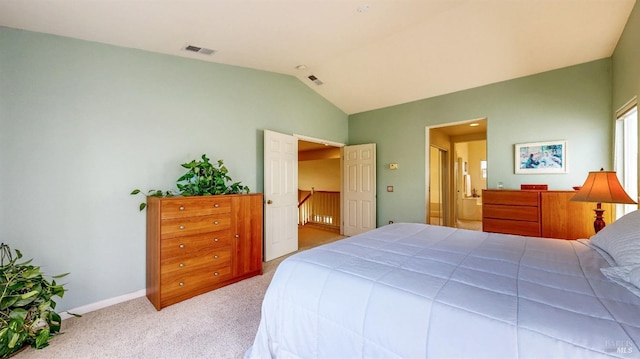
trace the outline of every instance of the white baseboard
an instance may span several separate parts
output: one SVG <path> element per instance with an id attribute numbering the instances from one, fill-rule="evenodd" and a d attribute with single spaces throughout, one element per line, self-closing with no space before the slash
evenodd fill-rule
<path id="1" fill-rule="evenodd" d="M 97 310 L 134 299 L 142 297 L 146 295 L 146 289 L 142 289 L 142 290 L 111 298 L 83 306 L 59 313 L 62 319 L 63 320 L 68 319 L 74 317 L 67 313 L 72 313 L 81 315 Z"/>

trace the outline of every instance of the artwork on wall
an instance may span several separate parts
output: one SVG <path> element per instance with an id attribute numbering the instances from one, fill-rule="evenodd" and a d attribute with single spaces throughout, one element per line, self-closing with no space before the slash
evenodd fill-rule
<path id="1" fill-rule="evenodd" d="M 567 141 L 549 141 L 519 144 L 515 144 L 515 174 L 538 174 L 561 173 L 567 173 Z"/>

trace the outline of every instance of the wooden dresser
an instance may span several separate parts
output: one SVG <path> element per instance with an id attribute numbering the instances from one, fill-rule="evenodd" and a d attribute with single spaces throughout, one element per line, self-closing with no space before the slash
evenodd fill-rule
<path id="1" fill-rule="evenodd" d="M 531 236 L 566 239 L 588 238 L 595 234 L 593 226 L 595 203 L 569 201 L 576 191 L 517 190 L 483 190 L 482 200 L 483 204 L 483 231 Z M 609 204 L 603 204 L 605 223 L 611 223 L 613 217 L 614 206 Z"/>
<path id="2" fill-rule="evenodd" d="M 540 199 L 538 191 L 500 190 L 484 190 L 482 198 L 483 226 L 483 231 L 531 236 L 541 236 L 540 213 Z"/>
<path id="3" fill-rule="evenodd" d="M 262 256 L 263 200 L 262 194 L 240 194 L 236 195 L 161 198 L 147 197 L 146 295 L 157 310 L 206 292 L 262 273 Z"/>

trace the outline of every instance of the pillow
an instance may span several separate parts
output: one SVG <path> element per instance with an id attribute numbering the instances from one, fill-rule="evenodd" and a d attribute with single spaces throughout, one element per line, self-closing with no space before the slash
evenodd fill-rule
<path id="1" fill-rule="evenodd" d="M 634 266 L 610 267 L 605 268 L 601 268 L 601 271 L 606 277 L 630 290 L 631 292 L 637 296 L 640 296 L 640 265 L 636 265 Z"/>
<path id="2" fill-rule="evenodd" d="M 629 281 L 635 286 L 639 288 L 640 288 L 640 266 L 633 268 L 629 274 Z"/>
<path id="3" fill-rule="evenodd" d="M 614 267 L 618 265 L 615 261 L 607 252 L 592 244 L 591 244 L 589 239 L 577 239 L 578 242 L 592 249 L 601 255 L 609 265 L 610 267 Z"/>
<path id="4" fill-rule="evenodd" d="M 640 264 L 640 209 L 625 215 L 613 223 L 607 226 L 590 238 L 590 243 L 607 252 L 616 262 L 618 266 L 626 266 L 634 264 Z"/>

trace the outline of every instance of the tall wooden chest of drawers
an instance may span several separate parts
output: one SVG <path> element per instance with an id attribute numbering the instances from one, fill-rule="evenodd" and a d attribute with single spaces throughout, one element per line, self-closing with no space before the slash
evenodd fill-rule
<path id="1" fill-rule="evenodd" d="M 184 197 L 171 197 L 165 198 L 147 197 L 147 211 L 146 292 L 148 298 L 157 310 L 206 292 L 262 273 L 263 194 L 239 194 L 233 195 Z"/>

